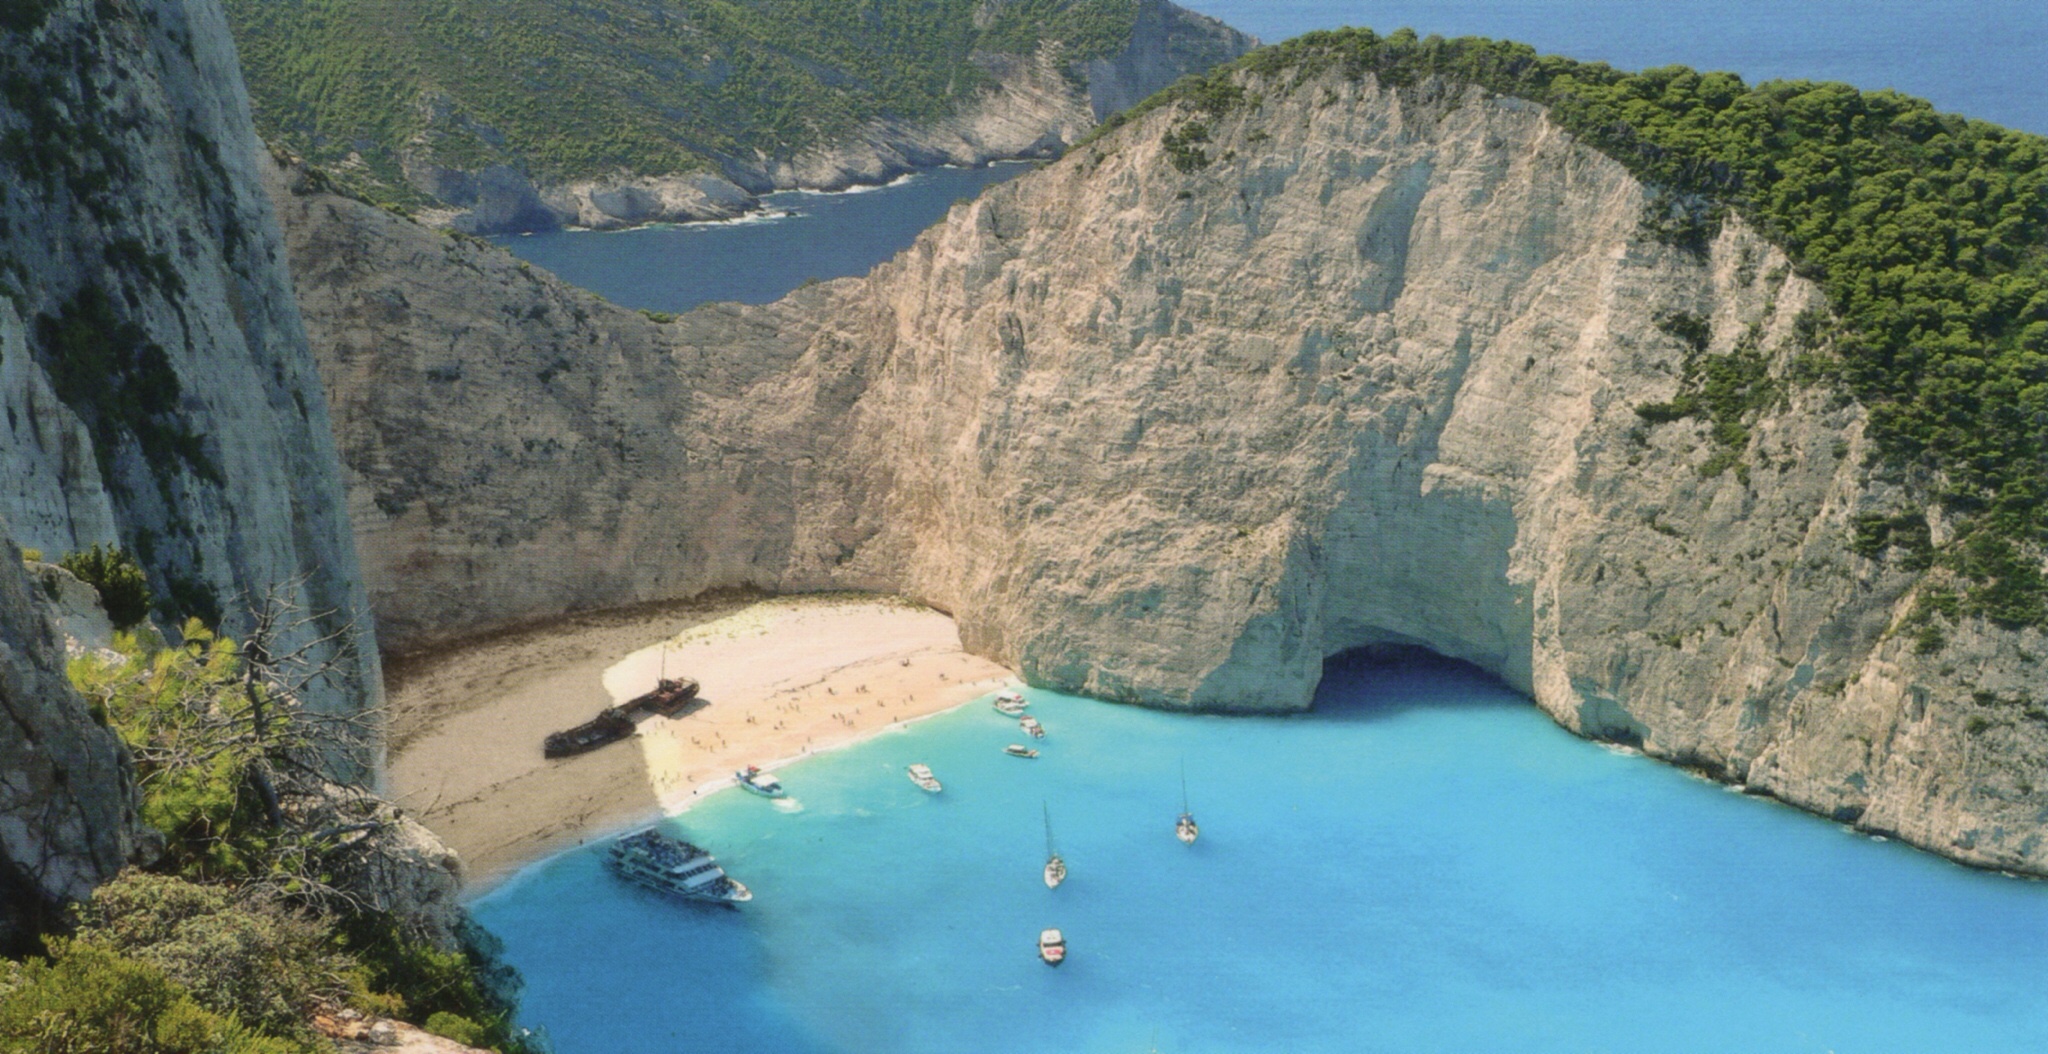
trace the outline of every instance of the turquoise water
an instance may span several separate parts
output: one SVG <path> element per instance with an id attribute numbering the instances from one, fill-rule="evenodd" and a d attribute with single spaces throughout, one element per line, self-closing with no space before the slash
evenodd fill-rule
<path id="1" fill-rule="evenodd" d="M 519 257 L 627 307 L 678 313 L 710 301 L 772 302 L 806 282 L 863 274 L 907 248 L 922 231 L 939 221 L 956 201 L 978 195 L 985 187 L 1031 170 L 1029 163 L 1003 163 L 975 169 L 942 168 L 907 177 L 889 185 L 843 193 L 782 192 L 763 198 L 764 212 L 735 222 L 651 226 L 616 232 L 558 231 L 492 239 Z"/>
<path id="2" fill-rule="evenodd" d="M 1385 32 L 1407 25 L 1424 34 L 1491 36 L 1528 42 L 1542 50 L 1631 69 L 1674 63 L 1739 72 L 1752 81 L 1777 78 L 1847 81 L 1865 89 L 1893 88 L 1930 100 L 1943 109 L 2048 134 L 2048 5 L 2034 0 L 1495 0 L 1178 0 L 1184 6 L 1212 15 L 1272 43 L 1312 30 L 1359 24 Z"/>
<path id="3" fill-rule="evenodd" d="M 2048 1050 L 2048 886 L 1973 872 L 1568 736 L 1512 692 L 1462 667 L 1422 661 L 1334 669 L 1312 715 L 1283 719 L 1176 716 L 1030 692 L 1049 733 L 1037 762 L 1000 755 L 1016 728 L 983 702 L 780 772 L 802 811 L 736 792 L 720 793 L 670 825 L 713 849 L 757 895 L 742 911 L 671 904 L 613 881 L 588 849 L 541 864 L 474 905 L 527 980 L 523 1020 L 547 1028 L 560 1054 L 1055 1051 L 1160 1052 L 1908 1052 Z M 1041 802 L 1047 803 L 1073 876 L 1056 892 L 1042 887 Z M 1189 849 L 1172 838 L 1183 760 L 1203 838 Z M 1072 958 L 1056 971 L 1034 959 L 1035 934 L 1049 925 L 1066 931 Z M 948 789 L 929 798 L 902 776 L 908 762 L 930 762 Z"/>

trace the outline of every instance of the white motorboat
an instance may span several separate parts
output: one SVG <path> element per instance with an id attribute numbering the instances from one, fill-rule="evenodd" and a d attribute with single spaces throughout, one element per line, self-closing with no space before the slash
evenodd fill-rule
<path id="1" fill-rule="evenodd" d="M 1066 943 L 1060 930 L 1056 928 L 1049 928 L 1042 931 L 1038 943 L 1039 956 L 1047 965 L 1056 967 L 1064 961 L 1067 950 Z"/>
<path id="2" fill-rule="evenodd" d="M 1042 725 L 1036 718 L 1029 716 L 1022 716 L 1019 722 L 1020 728 L 1034 738 L 1044 738 L 1045 731 Z"/>
<path id="3" fill-rule="evenodd" d="M 1010 756 L 1028 759 L 1035 759 L 1040 756 L 1040 752 L 1021 744 L 1010 744 L 1003 747 L 1003 752 Z"/>
<path id="4" fill-rule="evenodd" d="M 775 775 L 756 766 L 750 765 L 735 772 L 734 777 L 739 786 L 754 793 L 773 798 L 785 797 L 786 792 Z"/>
<path id="5" fill-rule="evenodd" d="M 907 773 L 913 783 L 926 792 L 934 794 L 940 793 L 943 789 L 942 785 L 936 778 L 929 766 L 920 763 L 908 765 Z"/>
<path id="6" fill-rule="evenodd" d="M 997 693 L 992 705 L 996 710 L 1008 716 L 1015 717 L 1020 716 L 1030 704 L 1021 693 L 1014 690 L 1005 690 Z"/>

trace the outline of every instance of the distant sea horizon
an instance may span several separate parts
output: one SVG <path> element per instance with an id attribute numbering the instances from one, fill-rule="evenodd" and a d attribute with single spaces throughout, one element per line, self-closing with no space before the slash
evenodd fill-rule
<path id="1" fill-rule="evenodd" d="M 1186 8 L 1216 17 L 1271 44 L 1311 31 L 1352 25 L 1387 33 L 1403 27 L 1448 37 L 1474 35 L 1525 42 L 1542 51 L 1633 70 L 1671 64 L 1736 72 L 1752 83 L 1776 79 L 1843 81 L 1867 90 L 1890 89 L 1927 99 L 1939 109 L 2046 135 L 2048 129 L 2048 4 L 2001 0 L 1808 0 L 1792 3 L 1751 0 L 1338 0 L 1176 0 Z"/>

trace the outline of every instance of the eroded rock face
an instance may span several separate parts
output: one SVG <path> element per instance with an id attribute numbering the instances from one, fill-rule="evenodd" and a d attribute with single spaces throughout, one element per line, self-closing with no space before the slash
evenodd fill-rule
<path id="1" fill-rule="evenodd" d="M 1702 256 L 1640 235 L 1646 192 L 1621 166 L 1558 131 L 1539 107 L 1436 81 L 1397 92 L 1331 75 L 1299 84 L 1246 82 L 1253 104 L 1216 119 L 1165 108 L 967 205 L 871 276 L 812 287 L 768 308 L 709 307 L 660 326 L 576 293 L 497 255 L 316 194 L 281 193 L 293 265 L 331 390 L 372 592 L 387 644 L 403 649 L 558 611 L 734 586 L 899 590 L 957 615 L 968 647 L 1015 666 L 1034 682 L 1147 705 L 1271 711 L 1306 707 L 1327 656 L 1369 643 L 1415 644 L 1477 664 L 1525 691 L 1563 724 L 1978 864 L 2046 872 L 2048 724 L 2039 715 L 2041 635 L 1976 626 L 1930 657 L 1894 634 L 1916 577 L 1848 551 L 1849 518 L 1893 497 L 1866 469 L 1862 411 L 1830 390 L 1790 385 L 1729 451 L 1696 419 L 1651 425 L 1636 408 L 1673 398 L 1690 351 L 1668 320 L 1691 315 L 1708 323 L 1705 355 L 1753 346 L 1781 380 L 1795 349 L 1793 320 L 1819 298 L 1768 243 L 1733 221 Z M 1166 134 L 1199 118 L 1213 124 L 1198 156 L 1171 157 Z"/>
<path id="2" fill-rule="evenodd" d="M 45 595 L 41 584 L 27 572 L 15 544 L 0 535 L 0 708 L 6 720 L 0 722 L 0 946 L 14 953 L 37 934 L 63 924 L 63 907 L 117 874 L 143 837 L 132 780 L 132 763 L 117 736 L 95 720 L 66 677 L 66 641 L 48 612 L 65 598 Z"/>
<path id="3" fill-rule="evenodd" d="M 56 0 L 30 29 L 0 33 L 0 66 L 16 86 L 0 104 L 0 129 L 31 144 L 0 159 L 0 278 L 9 293 L 0 306 L 0 507 L 18 542 L 55 558 L 92 544 L 118 544 L 142 557 L 155 593 L 181 615 L 223 616 L 228 633 L 240 632 L 249 598 L 280 587 L 317 617 L 279 641 L 280 652 L 360 627 L 353 652 L 316 644 L 308 658 L 337 662 L 337 675 L 311 687 L 309 703 L 328 713 L 359 713 L 381 700 L 381 673 L 356 562 L 326 408 L 294 300 L 271 207 L 255 178 L 262 145 L 254 136 L 231 39 L 215 0 Z M 339 775 L 367 774 L 374 757 L 336 757 Z"/>

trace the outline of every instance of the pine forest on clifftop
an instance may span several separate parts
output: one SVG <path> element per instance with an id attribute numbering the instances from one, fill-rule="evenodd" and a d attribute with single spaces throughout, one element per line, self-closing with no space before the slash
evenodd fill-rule
<path id="1" fill-rule="evenodd" d="M 976 53 L 1031 55 L 1050 45 L 1067 64 L 1113 53 L 1131 36 L 1141 0 L 731 0 L 455 0 L 427 5 L 389 0 L 226 0 L 259 124 L 265 137 L 330 169 L 352 189 L 395 205 L 423 203 L 402 172 L 402 158 L 465 171 L 506 163 L 546 180 L 628 173 L 662 175 L 716 168 L 716 159 L 791 155 L 882 117 L 917 120 L 946 116 L 990 84 Z"/>

